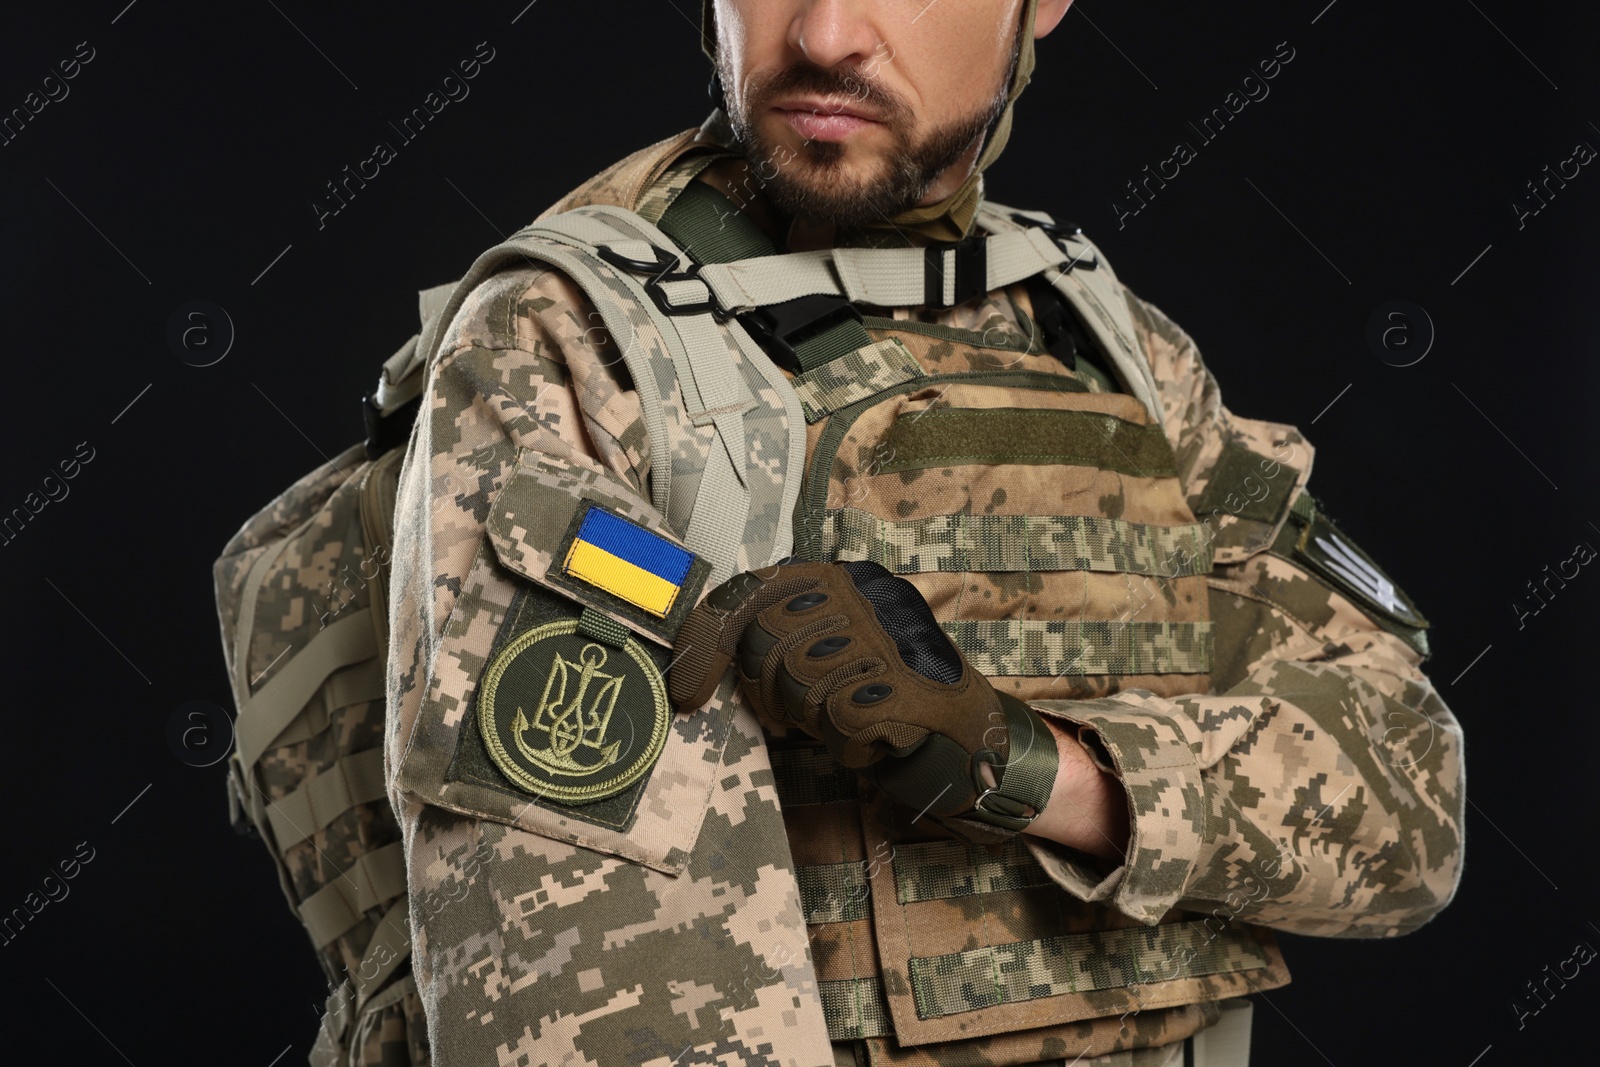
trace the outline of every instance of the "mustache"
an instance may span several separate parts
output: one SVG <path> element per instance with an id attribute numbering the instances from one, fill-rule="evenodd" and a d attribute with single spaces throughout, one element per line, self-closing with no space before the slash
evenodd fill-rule
<path id="1" fill-rule="evenodd" d="M 803 93 L 842 98 L 847 105 L 859 105 L 883 115 L 885 121 L 891 123 L 903 119 L 908 109 L 900 97 L 857 72 L 827 69 L 808 63 L 797 63 L 765 77 L 752 79 L 749 92 L 751 111 L 758 110 L 775 96 L 791 93 Z"/>

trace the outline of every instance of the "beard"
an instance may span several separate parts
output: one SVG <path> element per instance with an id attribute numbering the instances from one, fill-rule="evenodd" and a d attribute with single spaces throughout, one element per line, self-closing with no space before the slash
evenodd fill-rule
<path id="1" fill-rule="evenodd" d="M 742 108 L 727 108 L 735 145 L 756 173 L 769 200 L 781 211 L 848 228 L 886 221 L 920 204 L 937 178 L 987 135 L 1003 112 L 1021 50 L 1018 37 L 1006 76 L 996 94 L 980 109 L 918 135 L 910 109 L 899 96 L 851 71 L 827 69 L 802 61 L 772 74 L 750 80 Z M 798 150 L 777 144 L 760 132 L 751 116 L 767 114 L 769 101 L 790 93 L 813 93 L 858 103 L 877 114 L 894 143 L 872 172 L 852 176 L 847 166 L 848 144 L 841 142 L 803 140 Z"/>

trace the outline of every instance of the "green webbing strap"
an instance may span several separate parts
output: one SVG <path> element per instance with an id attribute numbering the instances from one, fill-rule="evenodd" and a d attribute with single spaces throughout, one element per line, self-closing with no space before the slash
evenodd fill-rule
<path id="1" fill-rule="evenodd" d="M 872 344 L 872 339 L 860 322 L 854 319 L 846 319 L 811 337 L 805 339 L 794 345 L 794 351 L 803 371 L 810 371 L 826 365 L 833 361 Z"/>
<path id="2" fill-rule="evenodd" d="M 918 1017 L 926 1019 L 1064 994 L 1124 988 L 1136 982 L 1151 981 L 1171 970 L 1171 960 L 1186 958 L 1183 974 L 1187 978 L 1257 969 L 1268 965 L 1265 953 L 1252 935 L 1234 925 L 1215 932 L 1204 922 L 1195 921 L 1063 935 L 995 945 L 935 956 L 910 958 L 909 970 Z"/>
<path id="3" fill-rule="evenodd" d="M 837 802 L 856 799 L 858 795 L 858 780 L 856 774 L 833 759 L 826 748 L 820 745 L 769 746 L 769 756 L 773 772 L 775 789 L 784 808 Z"/>
<path id="4" fill-rule="evenodd" d="M 272 828 L 272 836 L 280 855 L 286 854 L 289 848 L 307 839 L 317 831 L 325 828 L 336 818 L 357 805 L 373 803 L 386 797 L 382 747 L 376 747 L 341 756 L 333 766 L 319 773 L 303 785 L 267 807 L 267 817 Z"/>
<path id="5" fill-rule="evenodd" d="M 699 264 L 724 264 L 776 255 L 774 244 L 730 199 L 707 183 L 692 181 L 676 198 L 657 225 Z M 794 352 L 803 370 L 810 370 L 871 344 L 871 338 L 858 320 L 847 319 L 795 344 Z"/>
<path id="6" fill-rule="evenodd" d="M 831 924 L 855 921 L 867 917 L 867 898 L 870 891 L 867 876 L 867 864 L 862 861 L 816 865 L 796 865 L 795 873 L 806 924 Z"/>
<path id="7" fill-rule="evenodd" d="M 976 671 L 990 677 L 1046 677 L 1058 675 L 1201 674 L 1210 672 L 1212 659 L 1212 622 L 1137 622 L 1086 620 L 1009 619 L 1005 620 L 953 620 L 940 624 Z"/>
<path id="8" fill-rule="evenodd" d="M 301 902 L 297 910 L 315 946 L 321 949 L 357 924 L 365 912 L 407 892 L 402 842 L 398 841 L 362 855 L 345 871 Z"/>
<path id="9" fill-rule="evenodd" d="M 876 977 L 817 981 L 817 990 L 823 1007 L 830 1040 L 838 1042 L 890 1035 L 894 1033 L 881 980 Z"/>
<path id="10" fill-rule="evenodd" d="M 237 738 L 236 753 L 243 767 L 251 769 L 277 737 L 303 709 L 333 672 L 379 654 L 368 608 L 362 608 L 351 612 L 320 631 L 302 648 L 291 655 L 267 683 L 240 707 L 236 724 Z"/>
<path id="11" fill-rule="evenodd" d="M 704 181 L 691 181 L 674 200 L 656 226 L 698 263 L 725 263 L 774 254 L 774 246 L 762 231 L 728 198 Z"/>
<path id="12" fill-rule="evenodd" d="M 895 877 L 898 902 L 902 904 L 949 899 L 1049 885 L 1053 882 L 1020 838 L 1012 838 L 1002 846 L 999 856 L 993 856 L 988 848 L 954 841 L 934 841 L 897 845 L 892 866 Z"/>
<path id="13" fill-rule="evenodd" d="M 1036 572 L 1074 570 L 1155 575 L 1170 578 L 1206 573 L 1212 568 L 1212 544 L 1201 523 L 1163 526 L 1095 516 L 957 514 L 902 520 L 884 519 L 863 510 L 848 507 L 824 512 L 821 528 L 821 550 L 825 559 L 873 561 L 898 574 L 933 572 Z"/>
<path id="14" fill-rule="evenodd" d="M 1004 693 L 998 693 L 1007 729 L 1009 753 L 996 785 L 980 794 L 973 810 L 941 821 L 962 825 L 975 840 L 982 841 L 998 832 L 1008 836 L 1024 831 L 1049 803 L 1058 768 L 1059 750 L 1055 737 L 1037 713 L 1021 700 Z"/>
<path id="15" fill-rule="evenodd" d="M 403 893 L 385 912 L 375 928 L 360 965 L 350 977 L 355 993 L 355 1011 L 360 1012 L 408 958 L 411 951 L 409 931 L 409 896 Z"/>
<path id="16" fill-rule="evenodd" d="M 895 420 L 883 438 L 883 451 L 891 458 L 878 469 L 884 473 L 968 464 L 1085 465 L 1141 476 L 1170 476 L 1176 473 L 1175 458 L 1160 424 L 1141 425 L 1096 412 L 1063 410 L 934 408 Z"/>

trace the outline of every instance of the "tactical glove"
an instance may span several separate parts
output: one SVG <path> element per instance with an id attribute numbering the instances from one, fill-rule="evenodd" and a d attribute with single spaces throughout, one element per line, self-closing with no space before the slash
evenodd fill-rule
<path id="1" fill-rule="evenodd" d="M 695 710 L 707 701 L 729 665 L 736 662 L 742 690 L 760 715 L 823 740 L 839 763 L 860 771 L 914 810 L 927 813 L 958 838 L 992 845 L 1026 828 L 1049 800 L 1057 769 L 1057 741 L 1037 713 L 1020 700 L 995 691 L 948 640 L 915 586 L 873 562 L 784 563 L 760 573 L 742 573 L 712 591 L 691 613 L 678 633 L 668 692 L 678 711 Z"/>

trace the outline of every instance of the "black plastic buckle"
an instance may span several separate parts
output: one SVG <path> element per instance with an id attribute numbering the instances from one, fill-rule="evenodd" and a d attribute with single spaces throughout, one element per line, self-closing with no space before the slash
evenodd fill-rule
<path id="1" fill-rule="evenodd" d="M 1082 235 L 1081 227 L 1075 223 L 1068 221 L 1045 222 L 1014 211 L 1010 216 L 1015 222 L 1043 230 L 1059 245 L 1063 242 Z M 1091 270 L 1098 268 L 1097 258 L 1087 257 L 1082 253 L 1073 253 L 1068 249 L 1063 248 L 1072 258 L 1060 269 L 1067 271 L 1079 268 Z"/>
<path id="2" fill-rule="evenodd" d="M 647 275 L 643 283 L 646 291 L 661 312 L 668 315 L 687 315 L 709 313 L 719 322 L 725 321 L 732 314 L 718 303 L 714 294 L 707 285 L 707 299 L 699 302 L 675 305 L 669 302 L 661 286 L 665 283 L 697 279 L 702 264 L 692 261 L 686 270 L 677 271 L 678 259 L 652 244 L 648 246 L 656 256 L 654 260 L 641 260 L 623 256 L 607 245 L 596 245 L 596 252 L 604 261 L 631 273 Z"/>
<path id="3" fill-rule="evenodd" d="M 803 369 L 796 351 L 796 346 L 842 323 L 853 320 L 860 324 L 863 320 L 860 310 L 843 297 L 827 294 L 815 294 L 756 308 L 737 316 L 739 321 L 763 347 L 775 361 L 798 373 Z"/>
<path id="4" fill-rule="evenodd" d="M 937 307 L 952 307 L 983 295 L 987 292 L 986 238 L 974 236 L 955 243 L 935 243 L 924 248 L 925 274 L 925 305 Z M 954 250 L 954 294 L 949 304 L 944 301 L 944 252 Z"/>
<path id="5" fill-rule="evenodd" d="M 412 399 L 387 415 L 383 415 L 370 394 L 362 398 L 362 414 L 366 432 L 365 449 L 368 460 L 374 460 L 394 448 L 404 444 L 407 440 L 420 408 L 420 396 Z"/>

